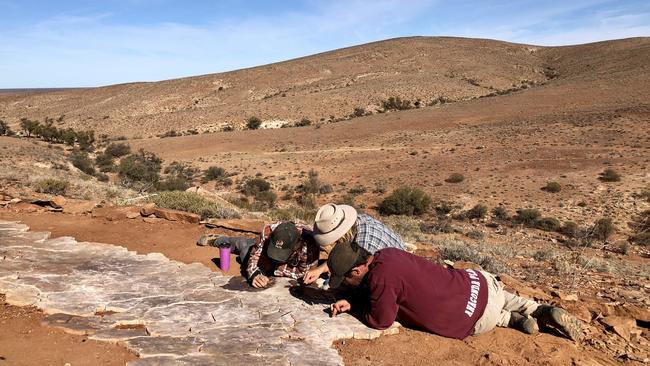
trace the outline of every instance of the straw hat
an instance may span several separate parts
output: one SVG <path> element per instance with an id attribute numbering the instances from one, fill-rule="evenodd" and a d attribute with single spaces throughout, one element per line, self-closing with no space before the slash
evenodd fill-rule
<path id="1" fill-rule="evenodd" d="M 357 217 L 356 209 L 350 206 L 346 205 L 326 204 L 319 209 L 315 217 L 314 230 L 314 238 L 319 245 L 324 246 L 332 243 L 339 239 L 349 230 L 350 230 L 356 221 Z"/>

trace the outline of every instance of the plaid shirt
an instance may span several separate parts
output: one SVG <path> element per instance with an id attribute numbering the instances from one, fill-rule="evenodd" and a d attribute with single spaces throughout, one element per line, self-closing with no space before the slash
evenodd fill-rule
<path id="1" fill-rule="evenodd" d="M 400 236 L 377 220 L 366 214 L 358 214 L 357 221 L 357 234 L 354 241 L 360 246 L 372 254 L 381 249 L 390 248 L 397 248 L 402 250 L 406 249 L 405 245 Z"/>
<path id="2" fill-rule="evenodd" d="M 300 235 L 298 239 L 300 246 L 291 253 L 286 263 L 276 266 L 274 262 L 267 256 L 267 248 L 270 241 L 269 239 L 271 234 L 280 223 L 279 222 L 274 224 L 265 226 L 253 247 L 252 247 L 246 270 L 249 281 L 251 280 L 258 274 L 273 275 L 279 277 L 288 277 L 294 279 L 299 279 L 313 266 L 317 265 L 319 257 L 319 246 L 313 239 L 312 232 L 308 227 L 297 225 Z"/>

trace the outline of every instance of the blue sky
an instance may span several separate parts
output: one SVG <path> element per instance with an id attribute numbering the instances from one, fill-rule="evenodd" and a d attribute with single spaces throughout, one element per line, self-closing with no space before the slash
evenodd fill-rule
<path id="1" fill-rule="evenodd" d="M 284 60 L 348 46 L 395 37 L 415 35 L 477 37 L 540 45 L 566 45 L 637 36 L 650 36 L 650 0 L 544 0 L 501 1 L 383 0 L 304 0 L 213 0 L 100 0 L 92 1 L 70 0 L 0 0 L 0 88 L 97 86 L 136 81 L 152 81 L 226 71 Z"/>

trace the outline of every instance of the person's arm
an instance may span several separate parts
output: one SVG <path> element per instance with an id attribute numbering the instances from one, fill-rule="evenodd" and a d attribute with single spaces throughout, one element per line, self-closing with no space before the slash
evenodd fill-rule
<path id="1" fill-rule="evenodd" d="M 368 308 L 363 310 L 363 318 L 370 327 L 381 330 L 389 328 L 396 319 L 398 311 L 398 305 L 397 303 L 398 293 L 396 288 L 384 282 L 380 282 L 371 286 L 370 293 L 370 303 Z"/>
<path id="2" fill-rule="evenodd" d="M 329 273 L 329 269 L 327 265 L 327 261 L 321 264 L 321 265 L 313 267 L 307 271 L 305 273 L 303 277 L 303 281 L 305 284 L 309 284 L 315 281 L 324 273 Z"/>

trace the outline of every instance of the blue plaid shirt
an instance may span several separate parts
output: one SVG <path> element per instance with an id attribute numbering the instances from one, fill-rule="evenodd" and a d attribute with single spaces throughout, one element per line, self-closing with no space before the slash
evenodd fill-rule
<path id="1" fill-rule="evenodd" d="M 397 248 L 402 250 L 406 249 L 405 245 L 400 236 L 377 220 L 366 214 L 358 214 L 357 221 L 357 233 L 355 241 L 358 245 L 372 254 L 381 249 L 390 248 Z"/>

